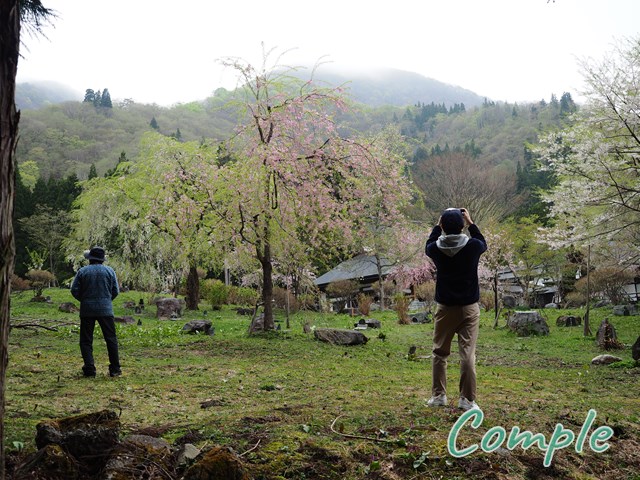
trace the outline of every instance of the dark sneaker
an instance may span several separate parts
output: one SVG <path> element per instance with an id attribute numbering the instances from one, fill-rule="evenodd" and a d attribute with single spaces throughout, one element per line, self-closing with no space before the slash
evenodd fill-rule
<path id="1" fill-rule="evenodd" d="M 85 377 L 92 378 L 96 376 L 96 372 L 95 368 L 87 367 L 83 366 L 82 370 L 83 372 L 83 376 Z"/>
<path id="2" fill-rule="evenodd" d="M 109 373 L 110 377 L 118 377 L 122 375 L 122 372 L 120 371 L 113 371 Z"/>

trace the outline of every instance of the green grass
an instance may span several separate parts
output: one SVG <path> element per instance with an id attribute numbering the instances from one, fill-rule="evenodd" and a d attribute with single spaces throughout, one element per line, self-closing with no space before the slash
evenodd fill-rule
<path id="1" fill-rule="evenodd" d="M 546 311 L 551 332 L 547 337 L 518 338 L 504 328 L 492 329 L 492 312 L 483 313 L 477 354 L 478 399 L 486 418 L 477 431 L 465 426 L 458 441 L 461 448 L 478 442 L 489 427 L 502 426 L 508 431 L 514 426 L 550 437 L 557 422 L 578 433 L 590 408 L 598 412 L 594 427 L 605 425 L 615 429 L 609 450 L 600 454 L 587 449 L 579 455 L 570 447 L 555 454 L 551 467 L 542 467 L 543 453 L 535 447 L 497 453 L 477 453 L 457 459 L 447 453 L 447 436 L 462 412 L 454 408 L 428 409 L 423 404 L 430 397 L 431 359 L 407 359 L 409 346 L 417 346 L 417 357 L 430 355 L 433 325 L 398 325 L 393 311 L 370 315 L 382 321 L 383 329 L 366 331 L 370 341 L 363 347 L 338 347 L 319 342 L 303 332 L 302 325 L 307 320 L 317 327 L 351 327 L 357 319 L 342 315 L 301 312 L 291 317 L 291 329 L 264 336 L 247 337 L 248 317 L 238 316 L 232 308 L 205 312 L 206 305 L 176 321 L 155 320 L 155 307 L 148 307 L 139 318 L 143 325 L 118 325 L 123 377 L 108 377 L 106 349 L 98 327 L 94 344 L 98 377 L 84 380 L 81 375 L 77 315 L 58 312 L 58 304 L 71 299 L 68 291 L 53 289 L 44 292 L 54 300 L 51 304 L 30 303 L 30 291 L 12 297 L 12 325 L 37 323 L 57 329 L 17 328 L 11 329 L 5 428 L 7 446 L 16 442 L 33 451 L 36 424 L 44 419 L 91 412 L 106 408 L 119 412 L 126 432 L 153 431 L 172 443 L 188 437 L 200 448 L 223 443 L 242 454 L 253 476 L 258 479 L 461 478 L 521 479 L 536 478 L 610 479 L 640 479 L 640 368 L 632 362 L 629 347 L 640 332 L 639 317 L 613 317 L 608 309 L 592 310 L 592 331 L 608 315 L 626 349 L 612 353 L 625 359 L 615 366 L 592 366 L 590 360 L 601 353 L 592 337 L 584 338 L 581 327 L 565 328 L 555 326 L 557 316 L 581 311 Z M 180 333 L 186 320 L 209 318 L 217 330 L 213 337 Z M 448 369 L 450 403 L 456 398 L 459 371 L 455 352 Z M 116 315 L 132 314 L 121 307 L 126 300 L 139 300 L 140 294 L 128 291 L 115 300 Z M 201 408 L 207 400 L 214 406 Z M 278 316 L 284 329 L 284 315 Z"/>

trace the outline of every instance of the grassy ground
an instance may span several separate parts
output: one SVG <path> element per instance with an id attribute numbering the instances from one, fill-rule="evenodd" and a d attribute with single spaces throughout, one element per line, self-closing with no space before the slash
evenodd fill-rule
<path id="1" fill-rule="evenodd" d="M 43 419 L 91 412 L 106 408 L 117 410 L 127 432 L 148 432 L 178 444 L 188 441 L 204 448 L 217 444 L 231 446 L 245 461 L 256 479 L 412 479 L 531 479 L 535 478 L 602 479 L 640 479 L 640 368 L 631 360 L 630 347 L 640 333 L 639 317 L 610 317 L 610 308 L 592 311 L 592 330 L 608 315 L 626 349 L 614 353 L 625 360 L 613 366 L 592 366 L 589 361 L 601 352 L 592 338 L 583 338 L 581 327 L 563 328 L 554 325 L 558 315 L 581 311 L 546 311 L 551 332 L 548 337 L 518 338 L 504 328 L 493 330 L 491 313 L 483 313 L 478 350 L 478 401 L 484 412 L 484 422 L 476 431 L 467 423 L 459 434 L 457 449 L 477 444 L 490 427 L 502 426 L 508 434 L 513 426 L 546 436 L 547 442 L 559 422 L 577 436 L 590 409 L 598 412 L 592 430 L 604 424 L 615 431 L 608 450 L 599 454 L 587 446 L 579 455 L 572 445 L 556 453 L 549 468 L 543 466 L 544 453 L 535 446 L 485 453 L 480 450 L 458 459 L 448 453 L 448 435 L 462 412 L 456 408 L 458 375 L 457 354 L 452 354 L 448 372 L 450 408 L 428 409 L 423 405 L 430 395 L 431 367 L 430 352 L 433 325 L 398 325 L 393 312 L 371 314 L 382 321 L 382 329 L 366 331 L 370 341 L 363 347 L 340 347 L 321 343 L 302 331 L 306 320 L 317 327 L 351 327 L 358 318 L 302 312 L 291 317 L 291 328 L 278 332 L 264 337 L 247 337 L 248 319 L 231 310 L 188 312 L 178 321 L 157 321 L 154 306 L 135 316 L 143 324 L 118 326 L 123 376 L 115 379 L 108 376 L 106 350 L 96 327 L 95 356 L 99 375 L 94 379 L 81 378 L 77 315 L 58 312 L 59 303 L 72 300 L 67 290 L 50 290 L 53 304 L 30 304 L 30 292 L 12 296 L 12 325 L 36 323 L 57 329 L 13 328 L 10 337 L 10 363 L 7 380 L 6 445 L 34 450 L 35 425 Z M 214 337 L 181 334 L 182 325 L 189 319 L 210 319 L 216 328 Z M 126 315 L 123 302 L 141 297 L 129 291 L 115 300 L 116 315 Z M 410 346 L 417 346 L 417 360 L 406 357 Z"/>

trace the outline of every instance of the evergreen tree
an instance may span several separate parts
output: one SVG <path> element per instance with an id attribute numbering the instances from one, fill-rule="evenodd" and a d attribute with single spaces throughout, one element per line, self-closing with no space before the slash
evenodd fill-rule
<path id="1" fill-rule="evenodd" d="M 100 106 L 102 99 L 102 94 L 100 90 L 97 90 L 95 93 L 93 101 L 94 107 L 96 107 L 96 108 Z"/>
<path id="2" fill-rule="evenodd" d="M 149 125 L 155 130 L 159 130 L 159 126 L 154 116 L 151 120 Z"/>
<path id="3" fill-rule="evenodd" d="M 92 163 L 90 167 L 88 175 L 88 179 L 90 180 L 97 177 L 97 171 L 95 166 L 96 165 Z"/>
<path id="4" fill-rule="evenodd" d="M 95 101 L 95 91 L 92 89 L 86 89 L 85 96 L 83 102 L 94 103 Z"/>
<path id="5" fill-rule="evenodd" d="M 111 108 L 113 107 L 112 102 L 110 95 L 110 94 L 107 88 L 105 88 L 102 93 L 102 95 L 100 101 L 100 106 L 106 108 Z"/>

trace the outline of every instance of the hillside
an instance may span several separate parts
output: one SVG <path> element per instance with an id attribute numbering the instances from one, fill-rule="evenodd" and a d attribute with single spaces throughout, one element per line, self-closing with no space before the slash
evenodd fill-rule
<path id="1" fill-rule="evenodd" d="M 315 75 L 316 80 L 332 86 L 344 86 L 348 94 L 357 102 L 374 107 L 388 105 L 402 107 L 419 103 L 429 103 L 444 104 L 448 107 L 458 103 L 462 103 L 469 108 L 483 104 L 484 98 L 473 92 L 458 86 L 450 85 L 416 73 L 388 68 L 381 68 L 366 70 L 355 70 L 337 66 L 322 66 Z M 308 70 L 300 70 L 295 76 L 306 79 L 308 75 Z"/>
<path id="2" fill-rule="evenodd" d="M 83 93 L 77 92 L 67 86 L 54 82 L 35 81 L 31 82 L 18 83 L 16 86 L 16 98 L 15 98 L 17 109 L 22 110 L 28 110 L 39 109 L 48 105 L 57 104 L 67 101 L 78 101 L 83 99 Z"/>

